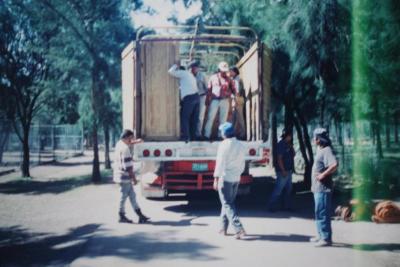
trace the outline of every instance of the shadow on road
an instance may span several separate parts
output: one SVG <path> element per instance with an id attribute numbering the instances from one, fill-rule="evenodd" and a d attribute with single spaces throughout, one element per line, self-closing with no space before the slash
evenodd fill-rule
<path id="1" fill-rule="evenodd" d="M 192 239 L 185 241 L 175 239 L 175 231 L 169 231 L 162 232 L 156 235 L 142 232 L 121 236 L 107 236 L 107 230 L 101 230 L 99 224 L 88 224 L 70 230 L 66 235 L 52 235 L 48 233 L 33 233 L 18 226 L 4 228 L 0 228 L 0 266 L 68 266 L 74 261 L 81 257 L 92 258 L 110 256 L 114 256 L 143 261 L 159 258 L 173 259 L 177 257 L 204 261 L 220 259 L 207 252 L 217 247 Z"/>
<path id="2" fill-rule="evenodd" d="M 82 176 L 80 177 L 76 177 L 59 180 L 42 181 L 30 180 L 18 180 L 0 183 L 0 194 L 30 194 L 35 195 L 51 193 L 52 194 L 58 194 L 83 186 L 87 185 L 91 183 L 90 176 Z"/>
<path id="3" fill-rule="evenodd" d="M 63 266 L 69 264 L 79 256 L 90 238 L 97 230 L 101 226 L 98 224 L 87 224 L 70 230 L 66 235 L 53 235 L 46 233 L 32 233 L 25 229 L 18 226 L 14 226 L 6 228 L 0 228 L 0 266 L 45 266 L 52 265 Z"/>

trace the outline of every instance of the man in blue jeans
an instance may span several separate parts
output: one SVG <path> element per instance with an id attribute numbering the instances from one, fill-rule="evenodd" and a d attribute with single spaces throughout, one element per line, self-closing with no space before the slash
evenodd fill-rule
<path id="1" fill-rule="evenodd" d="M 331 142 L 327 130 L 323 128 L 318 128 L 314 130 L 314 140 L 317 146 L 317 149 L 312 170 L 312 185 L 311 190 L 314 194 L 315 208 L 315 218 L 318 236 L 310 238 L 310 242 L 316 242 L 317 247 L 331 246 L 332 242 L 331 213 L 332 192 L 333 188 L 332 174 L 336 171 L 338 164 L 335 156 L 332 151 Z"/>
<path id="2" fill-rule="evenodd" d="M 226 235 L 229 224 L 234 228 L 236 234 L 235 235 L 236 239 L 244 239 L 246 234 L 237 214 L 234 201 L 236 197 L 239 185 L 241 173 L 245 170 L 245 148 L 243 144 L 235 138 L 234 128 L 232 123 L 226 122 L 219 126 L 219 129 L 224 140 L 219 144 L 214 175 L 214 183 L 213 185 L 214 189 L 218 191 L 221 204 L 221 224 L 220 233 Z"/>
<path id="3" fill-rule="evenodd" d="M 281 138 L 277 145 L 277 154 L 276 152 L 277 160 L 275 165 L 275 169 L 277 177 L 276 183 L 268 204 L 269 209 L 272 213 L 279 209 L 279 201 L 282 196 L 283 200 L 283 209 L 289 211 L 292 209 L 291 204 L 292 180 L 292 174 L 294 170 L 294 160 L 295 152 L 293 148 L 292 141 L 292 132 L 286 129 L 284 129 L 282 133 Z"/>

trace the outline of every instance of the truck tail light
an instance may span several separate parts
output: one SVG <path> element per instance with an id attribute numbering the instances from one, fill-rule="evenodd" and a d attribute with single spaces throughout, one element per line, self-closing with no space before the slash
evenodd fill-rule
<path id="1" fill-rule="evenodd" d="M 159 149 L 155 149 L 157 150 L 154 150 L 153 154 L 155 155 L 153 156 L 159 157 L 161 155 L 161 151 Z"/>
<path id="2" fill-rule="evenodd" d="M 142 150 L 144 151 L 142 152 L 144 157 L 149 157 L 150 155 L 150 151 L 148 149 L 144 149 L 146 150 Z"/>
<path id="3" fill-rule="evenodd" d="M 168 157 L 172 156 L 172 150 L 170 149 L 166 149 L 165 151 L 165 155 Z"/>
<path id="4" fill-rule="evenodd" d="M 254 148 L 250 148 L 252 149 L 249 149 L 249 155 L 251 156 L 255 156 L 256 154 L 256 150 Z"/>

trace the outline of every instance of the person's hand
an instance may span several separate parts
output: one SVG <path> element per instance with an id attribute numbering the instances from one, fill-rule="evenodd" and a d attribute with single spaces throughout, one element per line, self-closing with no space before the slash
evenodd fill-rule
<path id="1" fill-rule="evenodd" d="M 133 185 L 137 185 L 138 182 L 136 178 L 134 178 L 136 177 L 132 178 L 132 183 Z"/>
<path id="2" fill-rule="evenodd" d="M 213 186 L 213 188 L 216 192 L 218 189 L 218 179 L 216 176 L 214 179 Z"/>
<path id="3" fill-rule="evenodd" d="M 319 173 L 316 178 L 316 179 L 320 181 L 324 179 L 325 177 L 326 176 L 322 173 Z"/>

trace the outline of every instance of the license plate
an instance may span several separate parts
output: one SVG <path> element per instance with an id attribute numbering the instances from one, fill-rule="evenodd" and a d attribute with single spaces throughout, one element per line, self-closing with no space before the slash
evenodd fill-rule
<path id="1" fill-rule="evenodd" d="M 206 163 L 193 163 L 192 166 L 192 171 L 207 171 L 208 169 L 208 164 Z"/>

